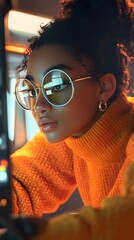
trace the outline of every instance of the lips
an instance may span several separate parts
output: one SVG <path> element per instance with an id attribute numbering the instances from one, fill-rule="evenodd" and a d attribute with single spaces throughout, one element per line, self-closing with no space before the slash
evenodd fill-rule
<path id="1" fill-rule="evenodd" d="M 38 124 L 39 126 L 41 131 L 45 133 L 51 132 L 54 131 L 57 126 L 58 122 L 51 119 L 45 118 L 41 119 L 39 119 Z"/>

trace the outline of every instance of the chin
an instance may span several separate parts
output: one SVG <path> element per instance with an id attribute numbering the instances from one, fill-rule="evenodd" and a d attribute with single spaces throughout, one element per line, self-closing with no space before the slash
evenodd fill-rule
<path id="1" fill-rule="evenodd" d="M 56 136 L 56 134 L 52 133 L 48 133 L 50 134 L 46 133 L 48 134 L 43 133 L 45 137 L 46 141 L 52 144 L 57 143 L 64 141 L 67 137 L 64 137 Z"/>

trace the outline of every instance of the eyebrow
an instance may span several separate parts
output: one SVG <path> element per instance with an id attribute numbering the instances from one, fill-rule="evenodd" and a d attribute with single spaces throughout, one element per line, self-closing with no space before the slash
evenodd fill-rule
<path id="1" fill-rule="evenodd" d="M 46 69 L 44 72 L 42 77 L 44 77 L 44 75 L 50 71 L 55 69 L 66 70 L 72 70 L 72 67 L 68 65 L 64 64 L 59 64 L 55 65 Z M 30 80 L 28 81 L 33 80 L 34 82 L 34 77 L 32 75 L 28 74 L 27 76 L 26 74 L 26 79 Z"/>

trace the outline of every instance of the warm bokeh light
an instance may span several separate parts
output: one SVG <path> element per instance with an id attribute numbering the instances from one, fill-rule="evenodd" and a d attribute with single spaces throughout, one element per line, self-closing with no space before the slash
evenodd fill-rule
<path id="1" fill-rule="evenodd" d="M 1 160 L 1 165 L 7 167 L 8 165 L 8 161 L 6 159 L 2 159 L 4 160 Z"/>
<path id="2" fill-rule="evenodd" d="M 11 52 L 22 53 L 23 54 L 24 53 L 26 48 L 24 47 L 12 45 L 6 45 L 5 48 L 5 50 Z"/>
<path id="3" fill-rule="evenodd" d="M 33 15 L 20 12 L 12 10 L 9 12 L 8 19 L 8 28 L 12 31 L 18 31 L 27 33 L 32 34 L 36 34 L 40 27 L 40 24 L 44 24 L 44 25 L 48 23 L 51 19 L 47 18 L 45 18 Z"/>

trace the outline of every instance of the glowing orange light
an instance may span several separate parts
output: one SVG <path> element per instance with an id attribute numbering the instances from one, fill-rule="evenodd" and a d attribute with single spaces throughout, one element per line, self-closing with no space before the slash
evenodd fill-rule
<path id="1" fill-rule="evenodd" d="M 7 205 L 7 199 L 0 199 L 0 207 L 3 207 Z"/>
<path id="2" fill-rule="evenodd" d="M 21 53 L 21 54 L 25 52 L 26 48 L 26 47 L 21 46 L 23 47 L 19 46 L 11 45 L 6 45 L 5 48 L 6 51 L 12 52 Z"/>
<path id="3" fill-rule="evenodd" d="M 8 161 L 6 159 L 2 159 L 4 160 L 1 160 L 1 165 L 7 167 L 8 165 Z"/>

